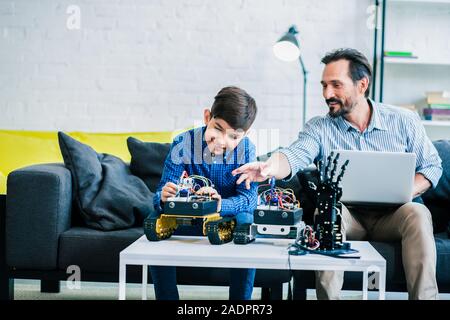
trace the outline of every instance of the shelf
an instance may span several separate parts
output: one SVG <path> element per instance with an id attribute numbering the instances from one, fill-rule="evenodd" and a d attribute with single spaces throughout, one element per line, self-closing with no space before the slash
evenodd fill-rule
<path id="1" fill-rule="evenodd" d="M 384 62 L 388 64 L 400 64 L 421 65 L 427 65 L 446 66 L 450 66 L 450 61 L 430 61 L 422 60 L 419 58 L 415 59 L 411 58 L 406 58 L 388 57 L 384 57 Z"/>
<path id="2" fill-rule="evenodd" d="M 393 3 L 415 3 L 434 4 L 450 4 L 450 0 L 433 0 L 429 1 L 425 0 L 389 0 L 386 2 Z"/>
<path id="3" fill-rule="evenodd" d="M 438 121 L 426 120 L 422 120 L 423 125 L 426 126 L 447 127 L 446 126 L 450 127 L 450 121 Z"/>
<path id="4" fill-rule="evenodd" d="M 376 53 L 374 63 L 379 62 L 375 66 L 379 68 L 379 80 L 373 79 L 375 85 L 373 97 L 380 101 L 388 100 L 395 103 L 399 101 L 413 103 L 424 97 L 419 92 L 447 90 L 450 84 L 450 57 L 443 37 L 435 31 L 439 23 L 444 23 L 443 28 L 447 27 L 448 17 L 448 10 L 450 10 L 450 0 L 384 0 L 378 9 L 382 9 L 381 20 L 381 37 L 374 31 Z M 450 121 L 444 121 L 436 123 L 436 121 L 425 121 L 427 130 L 445 133 L 450 137 Z M 417 58 L 390 56 L 383 56 L 386 51 L 412 52 Z M 392 44 L 386 44 L 386 39 L 393 35 Z M 427 44 L 416 42 L 423 38 L 427 40 Z M 391 26 L 393 34 L 389 33 L 387 26 Z M 392 20 L 386 24 L 387 16 Z M 419 23 L 423 17 L 423 26 Z M 403 87 L 394 84 L 401 83 Z M 404 88 L 406 84 L 410 88 Z"/>

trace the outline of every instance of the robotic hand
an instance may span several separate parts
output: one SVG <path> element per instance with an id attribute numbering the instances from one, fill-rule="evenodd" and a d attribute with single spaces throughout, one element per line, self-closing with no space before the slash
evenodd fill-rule
<path id="1" fill-rule="evenodd" d="M 314 221 L 314 226 L 315 238 L 319 243 L 316 250 L 334 250 L 342 247 L 341 216 L 342 205 L 339 201 L 342 195 L 342 189 L 339 185 L 343 177 L 346 168 L 349 162 L 348 160 L 342 165 L 338 176 L 334 179 L 338 165 L 339 153 L 335 156 L 333 151 L 327 158 L 326 166 L 323 171 L 323 161 L 318 161 L 319 180 L 316 186 L 313 182 L 309 183 L 310 187 L 317 192 L 317 210 Z M 313 245 L 316 246 L 316 241 Z"/>

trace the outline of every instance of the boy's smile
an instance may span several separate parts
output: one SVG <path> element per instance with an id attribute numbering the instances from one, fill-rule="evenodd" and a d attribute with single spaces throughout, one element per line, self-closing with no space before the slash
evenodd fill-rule
<path id="1" fill-rule="evenodd" d="M 225 120 L 218 118 L 211 118 L 210 110 L 206 109 L 204 112 L 204 121 L 206 126 L 205 135 L 205 140 L 207 144 L 208 148 L 211 153 L 215 155 L 219 155 L 223 154 L 227 151 L 233 151 L 236 147 L 245 136 L 246 132 L 241 129 L 233 129 Z"/>

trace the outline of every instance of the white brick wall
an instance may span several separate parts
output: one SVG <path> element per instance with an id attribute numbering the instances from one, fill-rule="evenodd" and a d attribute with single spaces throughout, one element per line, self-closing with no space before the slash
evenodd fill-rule
<path id="1" fill-rule="evenodd" d="M 322 70 L 320 59 L 327 51 L 339 47 L 355 47 L 372 59 L 373 32 L 366 25 L 369 15 L 366 11 L 372 0 L 96 0 L 73 1 L 53 0 L 32 1 L 26 0 L 0 0 L 0 129 L 118 131 L 155 131 L 185 128 L 201 121 L 202 109 L 210 106 L 217 91 L 226 85 L 237 85 L 247 90 L 257 101 L 259 112 L 254 128 L 262 131 L 253 135 L 258 141 L 260 153 L 271 147 L 260 143 L 269 140 L 270 129 L 280 130 L 272 136 L 279 136 L 282 145 L 286 145 L 295 138 L 301 126 L 302 78 L 298 64 L 277 61 L 272 52 L 272 46 L 292 23 L 299 27 L 303 58 L 309 70 L 307 119 L 326 112 L 319 83 Z M 70 15 L 65 12 L 70 5 L 77 5 L 81 11 L 81 29 L 71 31 L 65 26 Z"/>

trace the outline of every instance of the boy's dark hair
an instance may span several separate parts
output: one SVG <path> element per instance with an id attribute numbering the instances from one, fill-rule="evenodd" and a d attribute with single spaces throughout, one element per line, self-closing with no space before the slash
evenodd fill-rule
<path id="1" fill-rule="evenodd" d="M 219 118 L 227 122 L 234 130 L 241 129 L 247 131 L 255 120 L 257 109 L 255 101 L 247 92 L 237 87 L 231 86 L 221 89 L 215 97 L 215 100 L 211 109 L 211 116 L 214 118 Z"/>
<path id="2" fill-rule="evenodd" d="M 370 85 L 372 82 L 372 69 L 370 64 L 366 57 L 362 53 L 355 49 L 349 48 L 341 48 L 326 54 L 320 61 L 326 65 L 329 63 L 344 59 L 345 60 L 349 61 L 349 75 L 352 80 L 355 83 L 365 77 L 369 79 L 369 85 L 365 93 L 365 97 L 368 97 L 370 92 Z"/>

